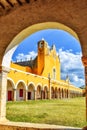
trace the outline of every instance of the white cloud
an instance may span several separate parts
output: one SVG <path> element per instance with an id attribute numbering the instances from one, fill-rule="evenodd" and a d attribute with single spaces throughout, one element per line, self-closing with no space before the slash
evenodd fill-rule
<path id="1" fill-rule="evenodd" d="M 37 55 L 37 53 L 33 51 L 32 51 L 27 54 L 26 55 L 22 53 L 19 53 L 16 57 L 17 61 L 23 61 L 30 60 L 30 58 L 34 59 Z"/>
<path id="2" fill-rule="evenodd" d="M 81 59 L 82 54 L 80 53 L 73 54 L 72 51 L 72 50 L 63 51 L 62 49 L 59 49 L 58 53 L 60 58 L 61 64 L 61 75 L 62 79 L 65 79 L 67 74 L 68 74 L 70 78 L 70 82 L 75 85 L 77 86 L 81 86 L 84 85 L 84 71 L 83 71 L 84 69 L 82 64 Z M 30 52 L 26 55 L 22 54 L 24 53 L 19 53 L 16 57 L 17 61 L 21 61 L 30 60 L 31 56 L 33 60 L 37 55 L 37 53 L 33 51 L 32 51 Z"/>
<path id="3" fill-rule="evenodd" d="M 67 74 L 69 75 L 71 83 L 77 86 L 81 86 L 84 85 L 84 69 L 82 64 L 81 59 L 82 54 L 80 53 L 73 54 L 72 51 L 73 50 L 68 50 L 64 51 L 61 49 L 59 49 L 58 53 L 60 58 L 61 64 L 61 76 L 64 80 L 65 79 Z"/>

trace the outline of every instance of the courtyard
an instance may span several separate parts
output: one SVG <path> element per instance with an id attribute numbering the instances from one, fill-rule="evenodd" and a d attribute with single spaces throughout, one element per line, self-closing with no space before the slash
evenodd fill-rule
<path id="1" fill-rule="evenodd" d="M 9 102 L 7 102 L 7 119 L 11 120 L 9 121 L 20 122 L 26 122 L 35 123 L 48 124 L 61 125 L 66 126 L 81 127 L 86 126 L 85 109 L 85 98 L 83 97 L 77 97 L 79 98 L 63 99 L 45 100 L 31 100 L 24 102 L 26 101 Z"/>

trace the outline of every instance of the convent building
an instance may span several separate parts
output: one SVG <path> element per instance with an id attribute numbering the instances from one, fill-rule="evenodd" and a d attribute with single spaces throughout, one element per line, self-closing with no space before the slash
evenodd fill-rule
<path id="1" fill-rule="evenodd" d="M 55 45 L 53 45 L 50 49 L 48 45 L 48 43 L 44 40 L 42 40 L 38 42 L 37 53 L 37 57 L 36 55 L 35 59 L 31 59 L 28 61 L 14 62 L 16 63 L 11 62 L 10 68 L 10 72 L 8 73 L 7 84 L 7 101 L 18 101 L 23 100 L 27 101 L 28 100 L 47 99 L 55 99 L 70 98 L 80 96 L 84 95 L 82 89 L 76 87 L 69 82 L 69 78 L 70 77 L 66 76 L 66 80 L 61 80 L 61 73 L 60 68 L 61 62 L 60 64 L 60 59 L 57 54 Z"/>

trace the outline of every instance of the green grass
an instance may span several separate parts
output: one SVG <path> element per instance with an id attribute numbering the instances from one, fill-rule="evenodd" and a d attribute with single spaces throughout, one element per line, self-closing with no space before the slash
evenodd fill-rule
<path id="1" fill-rule="evenodd" d="M 12 121 L 19 122 L 25 122 L 40 123 L 53 124 L 58 125 L 71 126 L 78 127 L 82 127 L 86 125 L 87 125 L 85 114 L 85 98 L 72 98 L 74 99 L 52 100 L 40 100 L 32 101 L 23 102 L 25 101 L 17 102 L 8 102 L 7 105 L 7 118 Z"/>

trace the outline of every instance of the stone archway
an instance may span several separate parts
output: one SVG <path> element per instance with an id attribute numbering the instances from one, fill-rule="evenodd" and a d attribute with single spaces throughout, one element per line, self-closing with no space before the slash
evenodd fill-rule
<path id="1" fill-rule="evenodd" d="M 14 2 L 11 1 L 9 5 L 9 2 L 6 0 L 2 0 L 0 4 L 0 29 L 2 30 L 0 33 L 0 43 L 2 44 L 0 54 L 0 62 L 2 62 L 2 58 L 6 48 L 15 36 L 24 29 L 34 24 L 51 21 L 53 22 L 53 21 L 61 23 L 73 29 L 78 35 L 80 39 L 84 56 L 87 56 L 86 49 L 87 51 L 86 39 L 87 33 L 86 28 L 87 28 L 86 24 L 87 22 L 86 15 L 87 17 L 86 10 L 87 12 L 86 5 L 86 1 L 84 0 L 83 1 L 80 0 L 79 2 L 78 0 L 67 2 L 69 1 L 64 1 L 64 0 L 52 2 L 51 0 L 46 0 L 43 2 L 44 1 L 40 0 L 35 1 L 33 0 L 28 3 L 28 2 L 20 0 L 21 2 L 19 3 L 18 1 Z M 13 9 L 14 5 L 16 8 Z M 39 11 L 39 6 L 41 7 Z M 21 4 L 22 6 L 22 7 L 20 6 Z M 45 4 L 47 6 L 44 6 Z M 79 4 L 81 3 L 80 2 L 83 4 Z M 8 11 L 9 8 L 9 13 Z M 47 9 L 48 11 L 45 10 Z M 79 24 L 78 22 L 79 20 Z M 26 3 L 28 4 L 25 4 Z M 43 4 L 44 2 L 44 5 Z M 34 13 L 35 12 L 37 13 Z M 37 29 L 38 31 L 38 28 Z M 7 35 L 4 35 L 5 34 Z"/>
<path id="2" fill-rule="evenodd" d="M 16 35 L 24 29 L 34 24 L 51 21 L 53 21 L 61 23 L 71 28 L 77 33 L 80 40 L 83 55 L 82 60 L 84 64 L 85 68 L 86 89 L 86 97 L 87 97 L 87 46 L 86 42 L 87 38 L 87 6 L 86 8 L 87 3 L 85 0 L 81 1 L 83 0 L 65 1 L 66 0 L 57 1 L 57 0 L 54 2 L 51 0 L 46 0 L 43 2 L 42 0 L 32 1 L 30 0 L 30 2 L 19 0 L 22 2 L 15 1 L 17 2 L 9 2 L 6 0 L 2 0 L 0 3 L 0 29 L 3 31 L 0 31 L 0 64 L 2 64 L 2 60 L 5 53 L 6 55 L 8 51 L 6 49 L 9 44 Z M 7 73 L 9 71 L 8 69 L 1 66 L 0 69 L 1 74 L 0 81 L 0 85 L 1 93 L 4 93 L 3 98 L 1 94 L 0 99 L 0 106 L 1 108 L 0 110 L 1 116 L 0 114 L 0 118 L 4 118 L 6 115 L 5 105 L 6 103 L 5 98 L 6 100 L 6 93 Z M 39 28 L 36 28 L 36 32 L 38 29 Z M 87 98 L 86 98 L 86 102 L 87 102 Z M 87 106 L 86 104 L 86 108 L 87 110 Z M 3 107 L 2 108 L 1 106 L 5 106 Z M 16 6 L 15 7 L 15 8 L 12 7 Z M 4 104 L 4 105 L 1 104 L 5 103 Z M 24 6 L 19 6 L 22 5 Z M 40 11 L 39 9 L 40 6 Z M 11 47 L 10 50 L 11 52 Z M 3 83 L 4 81 L 4 85 Z M 26 3 L 28 4 L 25 4 Z M 20 41 L 20 38 L 19 39 Z M 3 88 L 5 89 L 2 89 Z M 87 113 L 86 114 L 87 116 Z"/>
<path id="3" fill-rule="evenodd" d="M 17 101 L 21 101 L 26 99 L 26 84 L 25 86 L 24 82 L 20 81 L 16 84 L 16 99 Z"/>
<path id="4" fill-rule="evenodd" d="M 47 29 L 51 29 L 49 28 L 54 29 L 60 29 L 65 31 L 69 33 L 75 37 L 75 38 L 79 40 L 79 39 L 76 33 L 70 28 L 60 23 L 56 22 L 43 22 L 45 23 L 40 23 L 30 26 L 27 28 L 23 30 L 15 37 L 13 39 L 10 43 L 5 51 L 4 58 L 3 56 L 2 66 L 10 67 L 10 63 L 12 58 L 12 56 L 15 50 L 19 44 L 21 42 L 26 38 L 36 32 L 42 30 Z"/>
<path id="5" fill-rule="evenodd" d="M 7 101 L 14 101 L 14 94 L 15 86 L 14 82 L 10 79 L 8 79 L 7 82 Z"/>
<path id="6" fill-rule="evenodd" d="M 32 83 L 28 85 L 27 95 L 27 99 L 30 100 L 34 100 L 35 98 L 35 88 L 33 84 Z"/>

